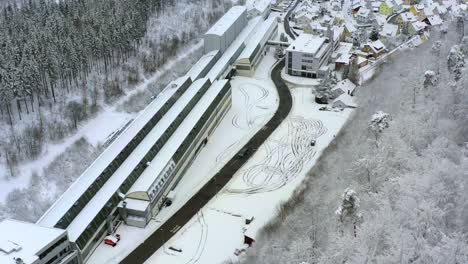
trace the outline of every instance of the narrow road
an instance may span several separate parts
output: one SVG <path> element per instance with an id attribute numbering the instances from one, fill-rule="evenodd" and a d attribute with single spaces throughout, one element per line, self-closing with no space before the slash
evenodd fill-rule
<path id="1" fill-rule="evenodd" d="M 288 11 L 284 18 L 284 24 L 285 32 L 289 35 L 292 40 L 296 39 L 296 35 L 294 33 L 291 29 L 289 23 L 290 16 L 291 14 L 295 9 L 300 2 L 301 1 L 297 0 L 293 7 Z"/>
<path id="2" fill-rule="evenodd" d="M 210 199 L 230 181 L 233 176 L 255 153 L 265 141 L 275 130 L 290 113 L 292 106 L 292 96 L 288 88 L 281 78 L 281 71 L 284 66 L 284 58 L 274 67 L 271 73 L 271 78 L 276 86 L 279 97 L 279 104 L 278 108 L 273 116 L 263 128 L 259 130 L 241 150 L 208 182 L 178 211 L 147 239 L 125 258 L 121 263 L 126 264 L 133 264 L 142 263 L 167 242 L 176 232 L 171 232 L 171 230 L 178 230 L 188 222 L 191 218 L 195 216 L 200 209 L 208 203 Z"/>

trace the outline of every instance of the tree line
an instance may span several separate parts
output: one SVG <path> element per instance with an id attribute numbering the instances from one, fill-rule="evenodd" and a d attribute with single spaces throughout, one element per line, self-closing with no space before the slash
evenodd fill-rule
<path id="1" fill-rule="evenodd" d="M 24 107 L 27 112 L 34 111 L 35 100 L 40 107 L 45 97 L 56 101 L 57 93 L 56 89 L 64 89 L 68 91 L 78 86 L 79 80 L 85 80 L 91 71 L 95 70 L 105 73 L 112 70 L 113 66 L 124 63 L 130 56 L 134 55 L 147 31 L 147 22 L 150 16 L 157 12 L 161 12 L 168 6 L 174 5 L 174 0 L 136 0 L 132 1 L 118 0 L 71 0 L 63 1 L 41 0 L 28 0 L 19 4 L 8 4 L 1 10 L 0 21 L 0 108 L 1 114 L 7 114 L 11 124 L 12 103 L 16 102 L 19 114 Z"/>

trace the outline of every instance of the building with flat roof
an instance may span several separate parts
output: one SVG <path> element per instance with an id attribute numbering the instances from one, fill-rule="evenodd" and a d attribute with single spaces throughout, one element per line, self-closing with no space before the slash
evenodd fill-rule
<path id="1" fill-rule="evenodd" d="M 0 263 L 5 264 L 76 264 L 80 263 L 77 251 L 69 241 L 65 230 L 61 229 L 45 227 L 30 223 L 13 220 L 3 220 L 0 224 Z"/>
<path id="2" fill-rule="evenodd" d="M 263 57 L 263 52 L 268 40 L 272 38 L 277 35 L 278 31 L 278 16 L 272 14 L 267 20 L 263 21 L 261 25 L 257 29 L 253 35 L 253 37 L 248 40 L 246 46 L 236 61 L 235 66 L 238 73 L 246 75 L 251 76 L 255 70 L 258 64 Z"/>
<path id="3" fill-rule="evenodd" d="M 222 17 L 205 33 L 204 38 L 204 49 L 205 53 L 215 50 L 219 50 L 222 54 L 227 49 L 245 27 L 247 24 L 247 10 L 245 6 L 234 6 Z"/>
<path id="4" fill-rule="evenodd" d="M 286 50 L 286 73 L 290 75 L 313 78 L 317 78 L 319 75 L 319 71 L 322 67 L 327 65 L 333 49 L 333 33 L 329 32 L 329 37 L 323 37 L 307 34 L 301 34 Z"/>

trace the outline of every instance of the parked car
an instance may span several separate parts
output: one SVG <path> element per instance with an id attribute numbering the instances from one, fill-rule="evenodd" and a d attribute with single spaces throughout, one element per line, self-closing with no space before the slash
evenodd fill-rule
<path id="1" fill-rule="evenodd" d="M 312 139 L 310 144 L 311 146 L 315 146 L 316 144 L 316 140 L 314 139 Z"/>
<path id="2" fill-rule="evenodd" d="M 113 235 L 109 235 L 104 238 L 104 243 L 107 245 L 111 245 L 109 246 L 115 247 L 118 243 L 120 240 L 120 235 L 118 234 L 111 234 Z"/>

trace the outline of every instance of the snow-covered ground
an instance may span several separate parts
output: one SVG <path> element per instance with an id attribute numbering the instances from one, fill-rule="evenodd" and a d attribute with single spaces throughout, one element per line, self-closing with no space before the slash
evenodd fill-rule
<path id="1" fill-rule="evenodd" d="M 323 151 L 342 127 L 352 112 L 351 108 L 340 112 L 319 111 L 320 106 L 314 103 L 314 97 L 310 87 L 292 88 L 294 105 L 290 115 L 257 152 L 241 169 L 220 193 L 214 198 L 175 235 L 164 247 L 159 249 L 146 263 L 150 264 L 155 263 L 220 263 L 228 259 L 233 260 L 237 258 L 234 254 L 235 250 L 243 248 L 245 219 L 255 217 L 247 232 L 251 236 L 255 237 L 257 231 L 276 215 L 280 204 L 290 198 L 294 192 L 300 185 Z M 224 134 L 223 141 L 227 141 L 231 138 L 222 127 L 215 132 Z M 236 78 L 234 82 L 242 83 L 251 81 L 247 78 Z M 182 250 L 181 253 L 169 250 L 171 246 Z M 209 143 L 216 144 L 224 144 L 213 138 Z M 314 148 L 310 144 L 313 139 L 317 141 Z M 263 61 L 260 69 L 265 70 Z M 237 148 L 242 145 L 236 144 Z"/>
<path id="2" fill-rule="evenodd" d="M 270 54 L 263 59 L 255 76 L 251 78 L 238 76 L 231 81 L 233 96 L 233 105 L 208 142 L 194 161 L 176 188 L 176 196 L 171 206 L 164 209 L 153 219 L 145 229 L 138 228 L 122 225 L 116 230 L 122 237 L 118 247 L 114 248 L 101 244 L 92 255 L 88 263 L 117 263 L 132 251 L 167 220 L 205 184 L 274 114 L 278 104 L 278 98 L 275 87 L 269 77 L 270 69 L 275 62 L 274 57 Z"/>

